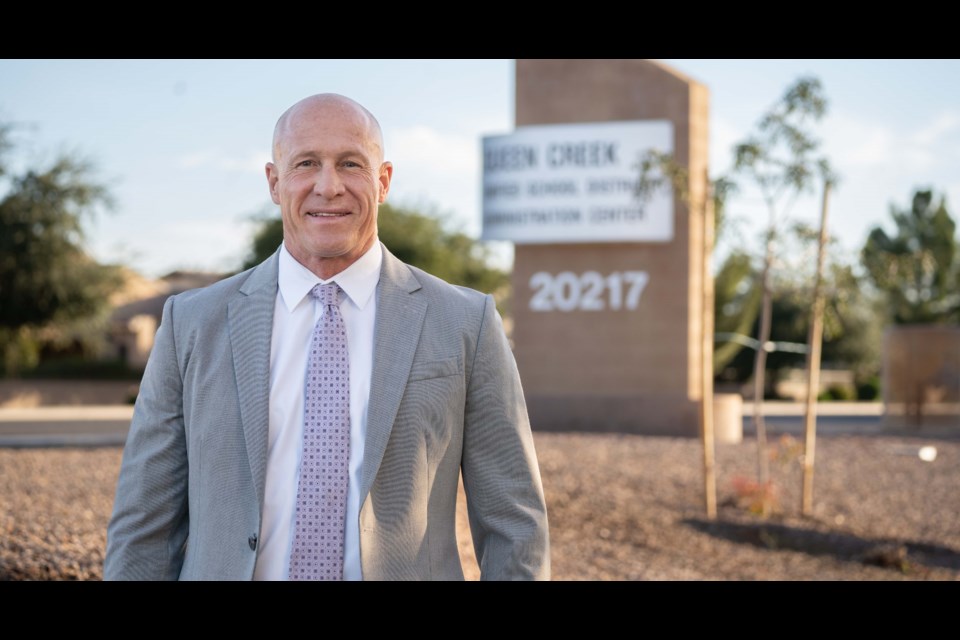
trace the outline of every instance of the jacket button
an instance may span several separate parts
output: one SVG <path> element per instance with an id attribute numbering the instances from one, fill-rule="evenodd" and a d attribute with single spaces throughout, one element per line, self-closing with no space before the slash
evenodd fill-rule
<path id="1" fill-rule="evenodd" d="M 253 533 L 248 539 L 248 543 L 251 550 L 256 550 L 258 539 L 257 535 Z"/>

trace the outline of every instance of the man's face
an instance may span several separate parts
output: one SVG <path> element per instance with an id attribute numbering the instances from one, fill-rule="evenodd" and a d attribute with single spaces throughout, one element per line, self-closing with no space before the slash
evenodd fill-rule
<path id="1" fill-rule="evenodd" d="M 277 134 L 274 149 L 274 162 L 266 164 L 266 172 L 272 200 L 281 207 L 285 246 L 292 256 L 320 277 L 326 279 L 345 269 L 368 250 L 377 237 L 377 205 L 385 200 L 392 175 L 392 164 L 383 162 L 378 131 L 360 108 L 343 100 L 306 101 L 295 107 Z"/>

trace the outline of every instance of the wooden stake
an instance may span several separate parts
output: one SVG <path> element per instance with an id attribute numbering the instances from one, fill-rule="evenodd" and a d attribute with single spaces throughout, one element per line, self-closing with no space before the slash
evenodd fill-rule
<path id="1" fill-rule="evenodd" d="M 703 451 L 705 507 L 708 519 L 712 520 L 716 518 L 716 492 L 713 390 L 714 304 L 714 291 L 711 265 L 712 247 L 714 239 L 714 218 L 713 195 L 709 180 L 707 180 L 703 219 L 702 308 L 702 344 L 701 349 L 702 377 L 701 428 Z"/>
<path id="2" fill-rule="evenodd" d="M 827 240 L 827 225 L 828 199 L 831 183 L 827 181 L 824 186 L 818 247 L 818 255 L 814 289 L 814 302 L 812 310 L 808 338 L 807 369 L 807 389 L 805 415 L 805 446 L 803 464 L 802 514 L 809 517 L 813 511 L 813 483 L 816 437 L 816 399 L 818 394 L 822 338 L 822 320 L 824 305 L 822 282 Z"/>

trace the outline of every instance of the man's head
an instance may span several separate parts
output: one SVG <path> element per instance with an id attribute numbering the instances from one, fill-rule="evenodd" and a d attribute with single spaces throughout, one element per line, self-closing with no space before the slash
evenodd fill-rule
<path id="1" fill-rule="evenodd" d="M 377 239 L 377 206 L 386 199 L 392 175 L 392 164 L 384 161 L 382 135 L 379 124 L 370 112 L 351 99 L 335 94 L 320 94 L 305 98 L 288 109 L 276 123 L 273 141 L 273 160 L 265 166 L 271 197 L 281 208 L 285 246 L 292 256 L 320 277 L 326 279 L 338 273 L 358 259 Z"/>

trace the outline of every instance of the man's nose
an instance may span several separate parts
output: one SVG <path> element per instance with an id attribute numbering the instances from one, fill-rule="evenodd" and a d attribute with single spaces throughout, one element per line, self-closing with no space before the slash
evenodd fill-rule
<path id="1" fill-rule="evenodd" d="M 344 192 L 344 186 L 336 167 L 328 165 L 320 168 L 315 181 L 314 190 L 315 194 L 319 195 L 326 198 L 332 198 Z"/>

